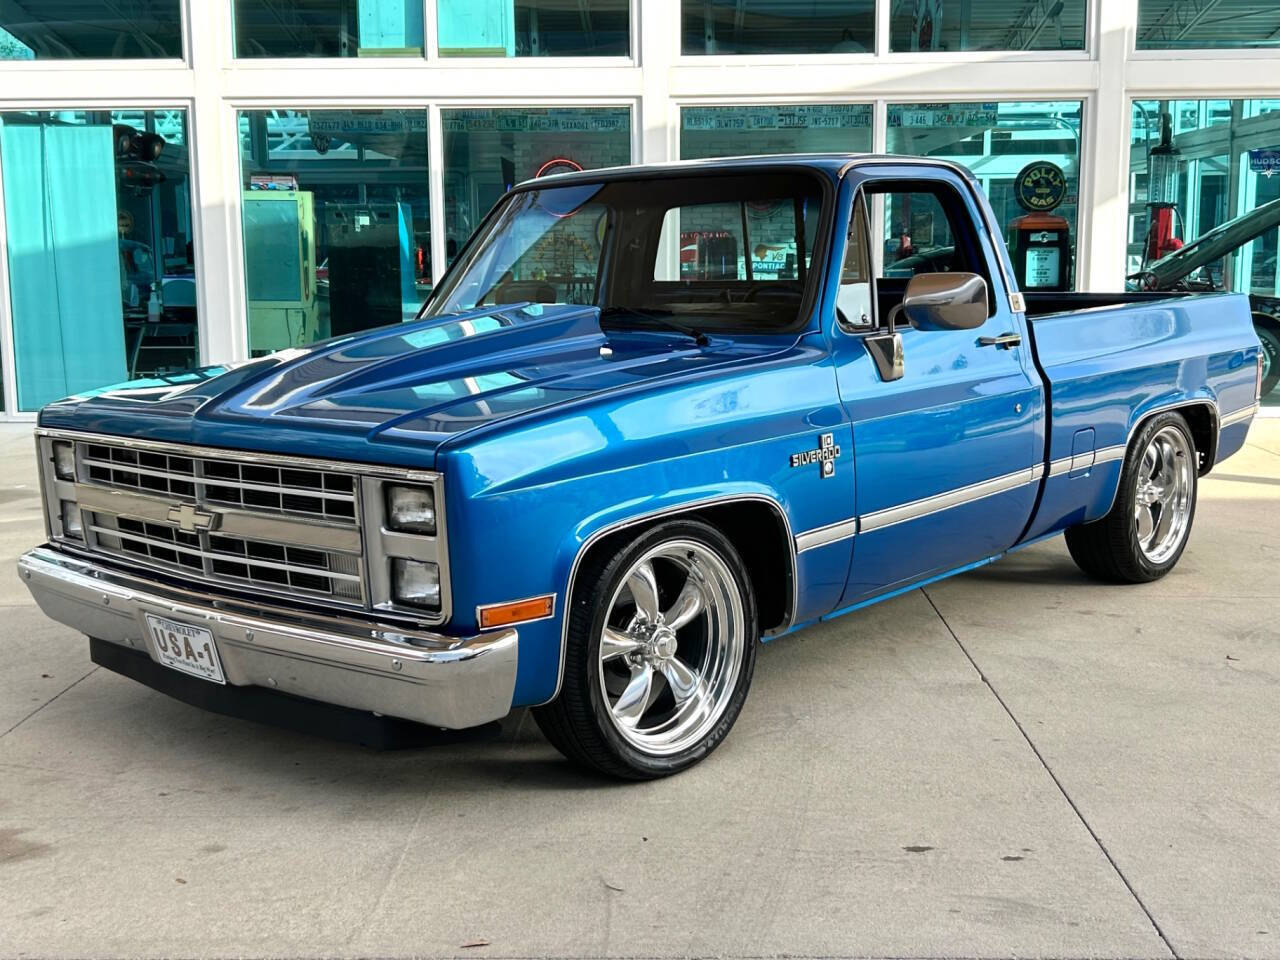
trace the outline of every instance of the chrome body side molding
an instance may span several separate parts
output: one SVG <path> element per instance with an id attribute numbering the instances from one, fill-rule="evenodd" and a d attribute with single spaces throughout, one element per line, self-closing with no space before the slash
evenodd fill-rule
<path id="1" fill-rule="evenodd" d="M 854 537 L 858 531 L 858 519 L 854 517 L 798 534 L 795 538 L 796 552 L 801 553 L 805 551 Z"/>
<path id="2" fill-rule="evenodd" d="M 1002 493 L 1034 482 L 1034 471 L 1031 466 L 1016 472 L 905 504 L 864 515 L 860 518 L 861 532 L 868 532 L 925 516 Z"/>
<path id="3" fill-rule="evenodd" d="M 1125 460 L 1124 459 L 1128 449 L 1127 445 L 1115 445 L 1108 447 L 1099 449 L 1095 451 L 1093 459 L 1093 465 Z"/>
<path id="4" fill-rule="evenodd" d="M 1251 420 L 1259 412 L 1260 404 L 1254 402 L 1254 404 L 1220 417 L 1219 424 L 1219 429 L 1234 425 Z"/>

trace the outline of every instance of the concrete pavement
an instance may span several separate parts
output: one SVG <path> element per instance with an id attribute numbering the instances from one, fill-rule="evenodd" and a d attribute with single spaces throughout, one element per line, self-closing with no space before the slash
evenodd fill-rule
<path id="1" fill-rule="evenodd" d="M 1276 734 L 1280 689 L 1280 421 L 1259 421 L 1246 450 L 1204 483 L 1194 539 L 1179 569 L 1162 583 L 1140 588 L 1100 588 L 1079 577 L 1060 539 L 765 647 L 746 709 L 728 741 L 707 763 L 666 782 L 623 786 L 582 776 L 559 759 L 524 713 L 509 718 L 498 740 L 382 754 L 202 713 L 91 665 L 84 640 L 43 619 L 14 575 L 12 558 L 42 536 L 27 429 L 0 432 L 0 946 L 0 955 L 617 957 L 721 955 L 936 957 L 1280 957 L 1280 752 Z"/>

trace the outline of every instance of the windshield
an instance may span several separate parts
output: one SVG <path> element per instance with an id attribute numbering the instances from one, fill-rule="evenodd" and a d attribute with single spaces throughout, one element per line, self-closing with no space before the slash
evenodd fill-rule
<path id="1" fill-rule="evenodd" d="M 428 304 L 428 317 L 483 307 L 522 304 L 579 304 L 600 307 L 602 326 L 763 331 L 789 327 L 797 321 L 806 297 L 822 205 L 821 186 L 814 176 L 801 173 L 760 173 L 567 184 L 520 191 L 509 195 Z"/>

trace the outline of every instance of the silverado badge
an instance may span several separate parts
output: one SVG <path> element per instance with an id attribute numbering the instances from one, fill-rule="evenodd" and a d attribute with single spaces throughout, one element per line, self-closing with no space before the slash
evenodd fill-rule
<path id="1" fill-rule="evenodd" d="M 790 464 L 793 468 L 816 463 L 821 463 L 821 477 L 825 479 L 834 476 L 835 460 L 841 455 L 841 448 L 834 443 L 834 434 L 829 433 L 821 435 L 818 448 L 792 454 L 790 458 Z"/>

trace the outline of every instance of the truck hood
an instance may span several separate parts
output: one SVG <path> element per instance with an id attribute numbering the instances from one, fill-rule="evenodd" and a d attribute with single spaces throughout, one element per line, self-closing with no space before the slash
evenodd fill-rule
<path id="1" fill-rule="evenodd" d="M 702 348 L 682 334 L 647 330 L 601 331 L 595 307 L 530 305 L 473 311 L 395 326 L 279 353 L 242 364 L 209 368 L 162 379 L 137 381 L 59 401 L 41 411 L 40 426 L 175 442 L 429 468 L 439 448 L 466 435 L 607 393 L 642 388 L 665 379 L 698 376 L 714 368 L 746 362 L 787 348 L 793 337 L 714 337 Z"/>

